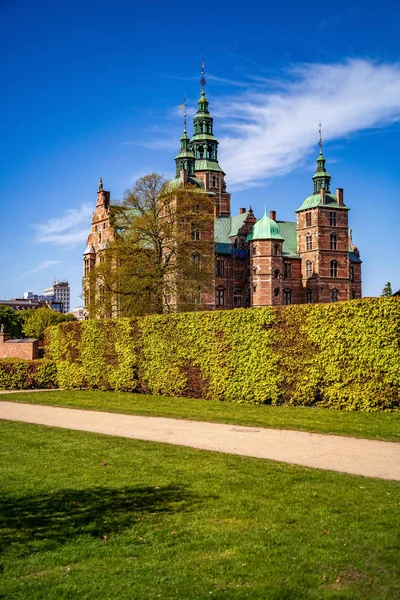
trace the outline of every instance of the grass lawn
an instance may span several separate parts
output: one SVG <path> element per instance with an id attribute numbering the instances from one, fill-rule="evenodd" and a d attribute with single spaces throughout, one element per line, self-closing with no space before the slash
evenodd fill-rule
<path id="1" fill-rule="evenodd" d="M 39 599 L 186 599 L 203 600 L 211 598 L 226 599 L 298 600 L 305 599 L 392 600 L 400 597 L 399 556 L 400 483 L 370 479 L 242 457 L 26 424 L 0 421 L 0 473 L 1 479 L 0 510 L 0 598 Z"/>
<path id="2" fill-rule="evenodd" d="M 334 434 L 400 442 L 400 412 L 386 413 L 372 413 L 339 411 L 322 408 L 270 406 L 228 403 L 218 401 L 177 398 L 118 392 L 90 391 L 55 391 L 53 392 L 41 392 L 0 395 L 0 400 L 21 402 L 131 414 L 168 417 L 256 426 Z"/>

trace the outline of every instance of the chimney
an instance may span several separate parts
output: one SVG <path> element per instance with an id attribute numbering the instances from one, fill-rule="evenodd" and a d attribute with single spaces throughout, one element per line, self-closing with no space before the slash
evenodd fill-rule
<path id="1" fill-rule="evenodd" d="M 326 189 L 323 187 L 321 187 L 320 191 L 322 204 L 325 205 L 326 203 Z"/>
<path id="2" fill-rule="evenodd" d="M 337 200 L 339 205 L 342 206 L 344 205 L 344 199 L 343 188 L 337 188 L 336 190 L 336 194 Z"/>
<path id="3" fill-rule="evenodd" d="M 270 213 L 270 219 L 276 221 L 276 211 L 271 210 Z"/>
<path id="4" fill-rule="evenodd" d="M 240 208 L 240 214 L 242 214 L 246 213 L 246 208 L 242 208 L 244 207 Z"/>

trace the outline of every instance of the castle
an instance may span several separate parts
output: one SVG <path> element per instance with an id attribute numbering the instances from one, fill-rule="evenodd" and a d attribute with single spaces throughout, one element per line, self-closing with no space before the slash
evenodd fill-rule
<path id="1" fill-rule="evenodd" d="M 176 176 L 171 185 L 192 184 L 202 189 L 212 197 L 214 210 L 214 244 L 215 266 L 214 289 L 203 295 L 203 303 L 210 309 L 333 302 L 361 298 L 361 262 L 358 250 L 353 244 L 348 222 L 348 208 L 344 202 L 343 189 L 337 188 L 335 194 L 331 192 L 331 177 L 326 169 L 321 139 L 316 171 L 313 177 L 313 193 L 303 200 L 295 211 L 297 221 L 289 222 L 278 220 L 275 210 L 265 214 L 258 221 L 251 208 L 241 208 L 238 215 L 231 215 L 230 196 L 226 189 L 225 174 L 218 163 L 218 142 L 213 132 L 213 123 L 204 89 L 205 81 L 203 72 L 202 89 L 194 122 L 193 138 L 188 137 L 185 123 L 178 154 L 175 158 Z M 84 256 L 84 276 L 88 275 L 113 234 L 110 224 L 110 192 L 104 190 L 100 179 L 96 206 Z M 208 238 L 212 232 L 200 232 L 196 235 Z"/>

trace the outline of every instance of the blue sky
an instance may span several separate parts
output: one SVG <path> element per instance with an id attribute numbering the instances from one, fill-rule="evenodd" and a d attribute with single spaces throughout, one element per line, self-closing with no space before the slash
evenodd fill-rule
<path id="1" fill-rule="evenodd" d="M 398 2 L 383 0 L 378 4 L 370 2 L 303 2 L 235 4 L 224 0 L 218 3 L 144 3 L 71 0 L 67 2 L 4 0 L 0 1 L 0 36 L 2 93 L 0 97 L 0 181 L 1 185 L 0 298 L 19 297 L 27 290 L 40 293 L 56 278 L 69 278 L 73 307 L 80 304 L 82 260 L 100 174 L 112 198 L 119 199 L 138 177 L 153 171 L 172 176 L 182 128 L 182 115 L 178 108 L 187 94 L 190 129 L 200 89 L 201 55 L 205 56 L 208 100 L 214 119 L 214 131 L 220 142 L 219 161 L 226 174 L 234 212 L 251 204 L 257 216 L 262 216 L 264 204 L 277 211 L 277 219 L 294 220 L 294 211 L 312 191 L 312 176 L 318 151 L 318 121 L 322 121 L 325 155 L 334 188 L 343 186 L 355 244 L 359 247 L 363 261 L 363 295 L 379 295 L 387 280 L 399 290 L 400 222 L 400 171 L 399 167 L 400 117 L 400 8 Z"/>

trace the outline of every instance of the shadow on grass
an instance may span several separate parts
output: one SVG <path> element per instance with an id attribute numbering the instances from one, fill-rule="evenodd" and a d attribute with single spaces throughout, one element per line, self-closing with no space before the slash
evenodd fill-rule
<path id="1" fill-rule="evenodd" d="M 184 485 L 171 485 L 158 488 L 152 487 L 126 487 L 117 489 L 98 487 L 81 490 L 69 489 L 41 495 L 35 495 L 18 498 L 0 498 L 0 552 L 4 552 L 10 544 L 23 544 L 23 554 L 33 550 L 32 545 L 39 546 L 43 551 L 43 545 L 52 547 L 83 535 L 106 540 L 109 535 L 137 525 L 139 516 L 148 513 L 173 513 L 187 510 L 198 500 Z"/>

